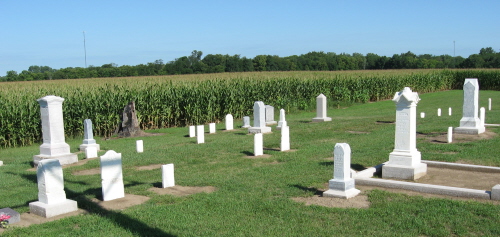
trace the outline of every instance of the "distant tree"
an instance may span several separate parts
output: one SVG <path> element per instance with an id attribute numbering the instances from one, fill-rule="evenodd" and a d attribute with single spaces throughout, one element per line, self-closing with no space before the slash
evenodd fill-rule
<path id="1" fill-rule="evenodd" d="M 258 55 L 253 58 L 254 69 L 256 71 L 266 71 L 267 57 L 266 55 Z"/>
<path id="2" fill-rule="evenodd" d="M 6 81 L 17 81 L 18 79 L 18 73 L 16 71 L 10 70 L 9 72 L 8 70 L 5 78 Z"/>

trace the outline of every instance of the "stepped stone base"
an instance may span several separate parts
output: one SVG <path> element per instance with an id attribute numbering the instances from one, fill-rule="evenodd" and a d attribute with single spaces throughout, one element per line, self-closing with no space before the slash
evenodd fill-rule
<path id="1" fill-rule="evenodd" d="M 332 118 L 331 117 L 327 117 L 319 118 L 321 117 L 316 117 L 312 119 L 312 122 L 321 122 L 332 121 Z"/>
<path id="2" fill-rule="evenodd" d="M 466 134 L 477 135 L 485 132 L 485 127 L 478 127 L 480 128 L 474 127 L 457 127 L 455 128 L 454 129 L 454 133 L 461 134 Z"/>
<path id="3" fill-rule="evenodd" d="M 385 164 L 382 168 L 382 178 L 391 178 L 396 179 L 411 180 L 415 180 L 426 175 L 427 169 L 427 164 L 423 163 L 420 163 L 415 166 L 407 166 L 397 165 Z"/>
<path id="4" fill-rule="evenodd" d="M 30 211 L 33 214 L 47 218 L 53 217 L 59 215 L 71 212 L 76 211 L 78 210 L 77 203 L 76 201 L 68 199 L 66 199 L 66 200 L 60 203 L 52 204 L 46 204 L 38 201 L 29 203 Z"/>
<path id="5" fill-rule="evenodd" d="M 253 134 L 260 133 L 270 133 L 271 131 L 271 127 L 250 127 L 248 130 L 248 132 Z"/>
<path id="6" fill-rule="evenodd" d="M 78 158 L 77 154 L 71 153 L 69 153 L 67 154 L 55 156 L 43 155 L 35 155 L 33 158 L 34 163 L 34 167 L 37 167 L 39 161 L 46 159 L 55 159 L 59 160 L 60 164 L 63 165 L 71 164 L 76 163 L 78 162 Z"/>

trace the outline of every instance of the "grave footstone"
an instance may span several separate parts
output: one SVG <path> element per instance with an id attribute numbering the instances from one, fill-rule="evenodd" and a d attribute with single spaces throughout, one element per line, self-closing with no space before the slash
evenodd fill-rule
<path id="1" fill-rule="evenodd" d="M 256 133 L 254 136 L 254 156 L 259 156 L 263 155 L 263 134 L 261 133 Z"/>
<path id="2" fill-rule="evenodd" d="M 491 106 L 492 102 L 491 104 L 492 101 L 490 97 L 488 100 L 488 110 L 491 111 Z"/>
<path id="3" fill-rule="evenodd" d="M 280 149 L 281 151 L 285 151 L 290 150 L 290 143 L 289 130 L 289 126 L 287 126 L 287 122 L 286 121 L 282 121 L 281 134 L 281 144 Z"/>
<path id="4" fill-rule="evenodd" d="M 441 116 L 441 108 L 438 108 L 437 113 L 438 116 Z"/>
<path id="5" fill-rule="evenodd" d="M 209 133 L 212 134 L 216 133 L 216 124 L 214 123 L 209 123 Z"/>
<path id="6" fill-rule="evenodd" d="M 39 161 L 37 168 L 38 196 L 38 201 L 29 203 L 30 213 L 47 218 L 79 210 L 78 209 L 77 202 L 66 198 L 66 194 L 64 190 L 64 186 L 63 171 L 59 160 L 55 159 L 44 159 Z"/>
<path id="7" fill-rule="evenodd" d="M 270 105 L 265 105 L 265 121 L 266 125 L 272 125 L 277 123 L 274 119 L 274 107 Z"/>
<path id="8" fill-rule="evenodd" d="M 243 119 L 243 124 L 242 128 L 249 128 L 251 127 L 250 122 L 250 117 L 248 116 L 244 116 Z"/>
<path id="9" fill-rule="evenodd" d="M 205 142 L 204 135 L 204 125 L 198 125 L 197 127 L 196 125 L 197 133 L 197 144 L 201 144 Z"/>
<path id="10" fill-rule="evenodd" d="M 4 165 L 3 164 L 3 161 L 0 161 L 0 166 Z"/>
<path id="11" fill-rule="evenodd" d="M 486 108 L 482 107 L 480 109 L 480 114 L 479 118 L 481 122 L 481 126 L 484 127 L 485 125 L 485 109 Z"/>
<path id="12" fill-rule="evenodd" d="M 316 98 L 317 108 L 317 116 L 311 120 L 314 122 L 320 122 L 331 121 L 333 120 L 329 117 L 327 117 L 327 99 L 325 95 L 321 94 Z"/>
<path id="13" fill-rule="evenodd" d="M 78 162 L 78 158 L 76 154 L 70 152 L 70 146 L 65 141 L 64 126 L 62 105 L 64 98 L 52 95 L 49 95 L 37 100 L 40 106 L 41 119 L 43 143 L 40 147 L 40 155 L 36 155 L 33 157 L 34 163 L 34 167 L 38 165 L 39 161 L 46 159 L 58 159 L 61 165 L 71 164 Z"/>
<path id="14" fill-rule="evenodd" d="M 99 157 L 98 156 L 97 150 L 96 147 L 88 147 L 85 149 L 85 153 L 86 159 L 95 158 Z"/>
<path id="15" fill-rule="evenodd" d="M 496 184 L 492 189 L 491 194 L 491 199 L 494 200 L 500 200 L 500 184 Z"/>
<path id="16" fill-rule="evenodd" d="M 10 208 L 3 208 L 1 209 L 0 210 L 0 215 L 2 214 L 10 216 L 10 218 L 6 221 L 10 224 L 13 224 L 19 222 L 21 220 L 20 213 L 19 213 L 14 210 Z"/>
<path id="17" fill-rule="evenodd" d="M 425 118 L 425 113 L 423 112 L 421 112 L 420 115 L 421 118 Z"/>
<path id="18" fill-rule="evenodd" d="M 122 169 L 122 160 L 121 153 L 117 153 L 112 150 L 108 150 L 104 155 L 100 157 L 100 165 L 102 184 L 102 191 L 103 201 L 108 201 L 125 197 L 124 188 Z"/>
<path id="19" fill-rule="evenodd" d="M 351 168 L 350 170 L 351 162 L 351 150 L 349 144 L 345 143 L 336 143 L 334 150 L 334 170 L 333 179 L 329 180 L 329 190 L 323 192 L 323 197 L 333 197 L 347 199 L 351 198 L 359 194 L 361 191 L 355 188 L 355 180 L 351 176 Z"/>
<path id="20" fill-rule="evenodd" d="M 280 109 L 280 115 L 277 127 L 275 128 L 279 130 L 280 130 L 282 126 L 283 122 L 285 122 L 286 121 L 285 116 L 285 111 L 284 109 Z"/>
<path id="21" fill-rule="evenodd" d="M 96 141 L 93 137 L 93 128 L 92 121 L 89 119 L 85 119 L 84 122 L 84 139 L 82 143 L 79 147 L 80 151 L 86 151 L 84 150 L 88 147 L 95 147 L 97 151 L 100 150 L 100 145 L 96 143 Z"/>
<path id="22" fill-rule="evenodd" d="M 463 90 L 464 94 L 463 111 L 463 116 L 460 122 L 460 127 L 455 128 L 454 132 L 461 134 L 472 134 L 476 135 L 484 132 L 485 130 L 484 125 L 481 125 L 481 122 L 478 116 L 478 112 L 479 108 L 478 104 L 479 96 L 479 86 L 477 78 L 467 78 L 464 83 Z"/>
<path id="23" fill-rule="evenodd" d="M 449 107 L 448 112 L 449 116 L 453 115 L 452 114 L 452 109 L 453 108 Z"/>
<path id="24" fill-rule="evenodd" d="M 196 127 L 194 126 L 189 126 L 189 137 L 195 137 L 196 135 Z"/>
<path id="25" fill-rule="evenodd" d="M 139 153 L 143 153 L 144 150 L 143 145 L 143 140 L 136 140 L 136 152 Z"/>
<path id="26" fill-rule="evenodd" d="M 421 162 L 421 154 L 416 148 L 416 107 L 420 99 L 417 92 L 413 92 L 409 87 L 405 87 L 402 91 L 396 93 L 393 99 L 396 104 L 395 147 L 389 156 L 389 162 L 382 167 L 382 178 L 389 178 L 415 180 L 425 175 L 427 170 L 427 165 Z"/>
<path id="27" fill-rule="evenodd" d="M 167 165 L 162 165 L 162 188 L 172 187 L 175 186 L 174 171 L 174 164 L 165 164 Z"/>
<path id="28" fill-rule="evenodd" d="M 233 116 L 231 114 L 227 114 L 225 118 L 225 126 L 226 130 L 232 130 L 234 129 L 233 122 Z"/>
<path id="29" fill-rule="evenodd" d="M 265 121 L 265 106 L 263 102 L 261 101 L 256 101 L 254 104 L 253 113 L 254 111 L 254 126 L 249 128 L 248 131 L 250 133 L 255 133 L 253 134 L 260 133 L 267 133 L 271 132 L 271 127 L 267 127 Z"/>
<path id="30" fill-rule="evenodd" d="M 453 131 L 453 127 L 449 127 L 448 129 L 447 136 L 447 141 L 448 143 L 452 143 Z"/>

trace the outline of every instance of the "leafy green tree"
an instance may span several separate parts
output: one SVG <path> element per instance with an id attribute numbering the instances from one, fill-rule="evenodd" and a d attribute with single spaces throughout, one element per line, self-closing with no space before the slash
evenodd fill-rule
<path id="1" fill-rule="evenodd" d="M 254 57 L 253 62 L 255 71 L 266 71 L 267 57 L 266 55 L 258 55 Z"/>

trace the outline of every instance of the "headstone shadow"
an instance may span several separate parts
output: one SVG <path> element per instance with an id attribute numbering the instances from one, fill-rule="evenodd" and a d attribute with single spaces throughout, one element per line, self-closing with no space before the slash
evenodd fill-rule
<path id="1" fill-rule="evenodd" d="M 322 196 L 323 192 L 323 191 L 318 190 L 317 188 L 311 187 L 306 187 L 296 184 L 294 185 L 289 185 L 289 186 L 297 188 L 306 192 L 309 192 L 314 194 L 315 195 Z"/>

